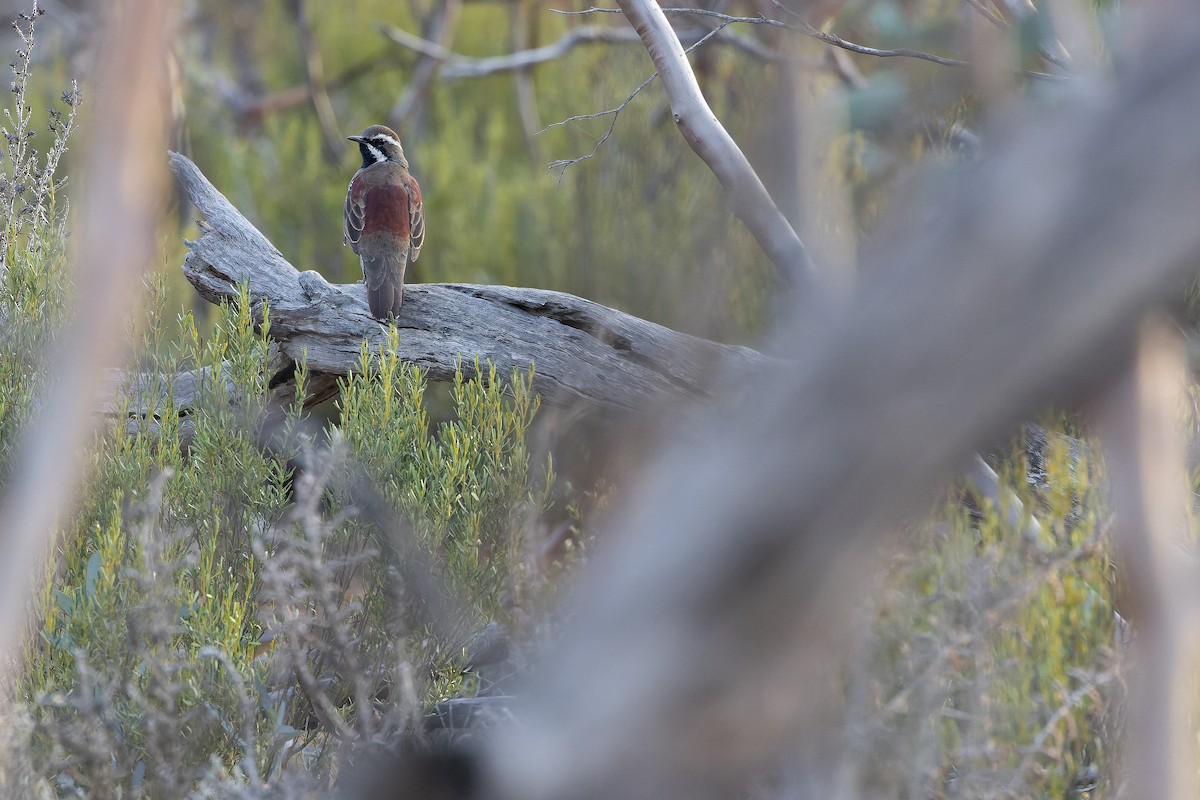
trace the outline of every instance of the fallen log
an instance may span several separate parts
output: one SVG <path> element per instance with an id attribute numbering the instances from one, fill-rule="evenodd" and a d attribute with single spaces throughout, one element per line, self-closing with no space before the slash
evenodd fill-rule
<path id="1" fill-rule="evenodd" d="M 773 360 L 749 348 L 721 344 L 694 337 L 565 293 L 536 289 L 464 284 L 415 284 L 406 286 L 403 310 L 397 322 L 400 359 L 424 368 L 431 380 L 449 380 L 460 367 L 469 377 L 475 373 L 475 360 L 492 363 L 502 375 L 535 367 L 534 389 L 551 405 L 592 407 L 616 411 L 639 411 L 661 396 L 706 396 L 708 375 L 719 365 L 757 367 Z M 312 383 L 308 402 L 319 402 L 337 391 L 336 378 L 351 373 L 358 365 L 364 340 L 373 351 L 387 342 L 388 328 L 369 316 L 362 284 L 330 284 L 316 271 L 301 272 L 220 193 L 187 157 L 171 152 L 170 165 L 187 196 L 203 217 L 199 239 L 191 243 L 182 270 L 203 298 L 215 304 L 235 301 L 244 282 L 259 319 L 264 302 L 269 307 L 270 339 L 279 346 L 278 370 L 271 379 L 272 387 L 285 394 L 295 393 L 290 370 L 303 359 Z"/>

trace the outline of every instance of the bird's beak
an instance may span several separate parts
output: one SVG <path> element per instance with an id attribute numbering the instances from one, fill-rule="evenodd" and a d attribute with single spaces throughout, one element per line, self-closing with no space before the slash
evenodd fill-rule
<path id="1" fill-rule="evenodd" d="M 361 142 L 363 137 L 359 136 L 348 136 L 347 139 L 348 140 L 356 142 Z"/>

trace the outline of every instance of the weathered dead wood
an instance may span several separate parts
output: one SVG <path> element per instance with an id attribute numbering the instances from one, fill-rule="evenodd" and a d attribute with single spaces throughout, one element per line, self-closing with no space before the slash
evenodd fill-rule
<path id="1" fill-rule="evenodd" d="M 425 368 L 432 380 L 450 380 L 460 364 L 468 375 L 474 372 L 474 360 L 489 361 L 503 374 L 535 367 L 535 388 L 547 403 L 569 406 L 579 404 L 613 411 L 638 410 L 661 396 L 705 395 L 708 372 L 722 363 L 748 366 L 765 365 L 772 360 L 748 348 L 719 344 L 690 336 L 568 294 L 536 289 L 460 284 L 415 284 L 406 287 L 403 313 L 398 321 L 400 358 Z M 188 158 L 172 152 L 170 163 L 185 192 L 203 216 L 200 238 L 190 244 L 183 268 L 188 279 L 204 298 L 216 304 L 237 299 L 239 283 L 246 282 L 257 314 L 265 301 L 269 305 L 270 337 L 278 344 L 282 366 L 272 384 L 285 393 L 291 385 L 286 363 L 304 360 L 311 375 L 325 387 L 335 387 L 330 377 L 349 374 L 358 364 L 364 339 L 372 350 L 386 343 L 387 328 L 369 316 L 361 284 L 331 285 L 315 271 L 300 272 L 219 193 Z"/>

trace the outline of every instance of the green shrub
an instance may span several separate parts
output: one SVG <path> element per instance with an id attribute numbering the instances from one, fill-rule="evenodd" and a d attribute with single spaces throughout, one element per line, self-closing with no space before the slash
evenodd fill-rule
<path id="1" fill-rule="evenodd" d="M 56 782 L 96 794 L 101 786 L 122 786 L 137 793 L 188 792 L 199 781 L 276 777 L 298 764 L 331 770 L 336 750 L 317 730 L 341 723 L 360 734 L 413 728 L 423 700 L 448 696 L 461 687 L 463 648 L 469 635 L 497 617 L 523 527 L 543 504 L 553 474 L 535 491 L 529 487 L 529 456 L 524 437 L 538 406 L 527 375 L 514 374 L 508 383 L 484 365 L 479 379 L 456 378 L 451 393 L 456 418 L 430 428 L 422 373 L 396 359 L 396 341 L 363 359 L 362 373 L 346 381 L 341 425 L 332 431 L 332 444 L 288 445 L 297 463 L 325 463 L 320 485 L 295 481 L 296 505 L 286 493 L 291 477 L 281 459 L 263 454 L 255 430 L 265 411 L 269 316 L 257 330 L 244 291 L 241 303 L 224 307 L 205 336 L 186 314 L 184 342 L 143 361 L 164 375 L 191 368 L 209 376 L 184 417 L 190 432 L 183 434 L 175 399 L 148 393 L 129 397 L 130 408 L 147 407 L 163 424 L 154 437 L 118 427 L 97 439 L 89 455 L 92 476 L 81 510 L 58 537 L 21 689 L 38 733 L 31 748 Z M 356 465 L 412 522 L 450 596 L 462 598 L 463 615 L 448 627 L 429 627 L 401 601 L 421 601 L 400 577 L 393 556 L 369 520 L 357 519 L 343 475 L 359 475 Z M 404 662 L 405 689 L 392 691 L 401 679 L 377 667 Z M 302 429 L 298 404 L 285 414 L 284 423 Z M 148 343 L 161 338 L 161 318 L 144 334 Z M 297 668 L 310 672 L 309 687 L 295 676 Z M 172 444 L 184 434 L 186 451 Z"/>
<path id="2" fill-rule="evenodd" d="M 1115 642 L 1110 559 L 1103 512 L 1104 501 L 1086 456 L 1074 461 L 1062 437 L 1051 437 L 1044 486 L 1033 489 L 1024 482 L 1028 471 L 1020 445 L 1005 465 L 1003 481 L 1043 525 L 1041 540 L 1032 543 L 1008 523 L 1008 510 L 990 504 L 969 512 L 956 497 L 933 522 L 922 527 L 884 567 L 884 591 L 874 607 L 874 624 L 859 656 L 866 661 L 849 685 L 850 741 L 865 796 L 911 797 L 918 786 L 922 796 L 989 797 L 1063 797 L 1089 769 L 1111 777 L 1116 767 L 1121 655 Z"/>

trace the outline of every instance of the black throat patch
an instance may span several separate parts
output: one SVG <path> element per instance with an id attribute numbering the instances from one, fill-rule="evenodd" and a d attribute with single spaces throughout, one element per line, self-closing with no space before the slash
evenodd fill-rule
<path id="1" fill-rule="evenodd" d="M 367 141 L 359 141 L 360 154 L 363 160 L 362 168 L 366 168 L 376 163 L 380 163 L 388 159 L 385 152 L 375 145 L 371 144 Z"/>

